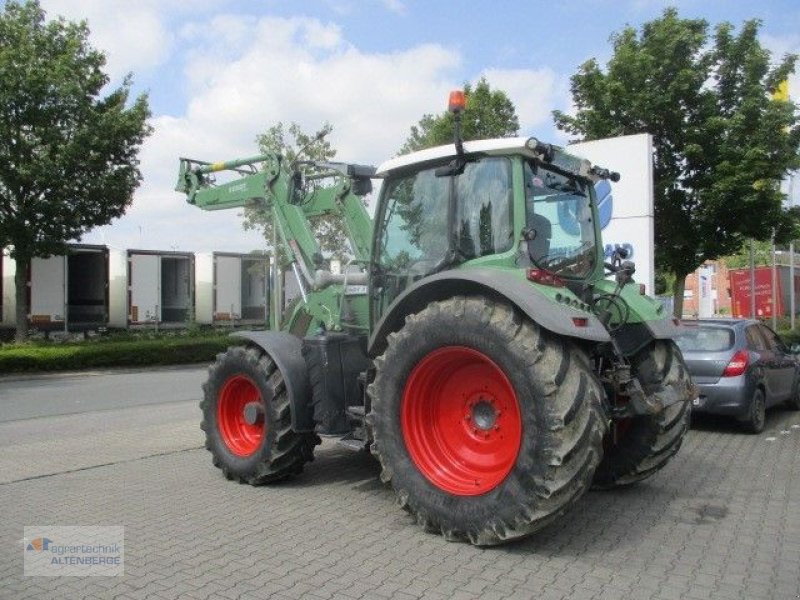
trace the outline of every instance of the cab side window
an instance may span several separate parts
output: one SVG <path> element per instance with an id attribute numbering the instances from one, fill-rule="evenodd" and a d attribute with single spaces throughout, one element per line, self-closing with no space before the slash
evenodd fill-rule
<path id="1" fill-rule="evenodd" d="M 479 161 L 467 163 L 464 172 L 456 179 L 458 251 L 464 259 L 468 259 L 503 252 L 510 249 L 513 243 L 512 214 L 511 210 L 512 198 L 511 163 L 507 158 L 484 158 Z"/>

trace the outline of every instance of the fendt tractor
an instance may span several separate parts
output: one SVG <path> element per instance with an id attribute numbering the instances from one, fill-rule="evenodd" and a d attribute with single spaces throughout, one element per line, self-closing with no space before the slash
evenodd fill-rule
<path id="1" fill-rule="evenodd" d="M 238 332 L 245 342 L 218 356 L 203 387 L 202 426 L 214 463 L 227 478 L 255 485 L 277 481 L 299 474 L 323 436 L 331 436 L 350 449 L 371 451 L 381 463 L 381 480 L 392 485 L 400 505 L 426 530 L 479 545 L 492 545 L 529 535 L 559 517 L 589 489 L 631 485 L 656 473 L 678 451 L 688 424 L 689 405 L 697 393 L 672 338 L 680 326 L 633 281 L 634 265 L 621 249 L 606 258 L 601 241 L 594 185 L 601 179 L 617 180 L 620 176 L 531 137 L 462 142 L 459 126 L 464 94 L 454 93 L 449 106 L 455 117 L 454 143 L 393 158 L 379 167 L 284 158 L 274 153 L 220 163 L 181 159 L 177 190 L 185 193 L 189 203 L 207 211 L 255 205 L 270 214 L 275 234 L 268 331 Z M 321 253 L 312 226 L 317 217 L 342 219 L 353 259 L 338 272 Z M 364 205 L 374 178 L 382 180 L 373 223 Z M 298 293 L 298 301 L 285 306 L 287 276 Z M 219 171 L 228 171 L 228 181 L 215 181 Z"/>

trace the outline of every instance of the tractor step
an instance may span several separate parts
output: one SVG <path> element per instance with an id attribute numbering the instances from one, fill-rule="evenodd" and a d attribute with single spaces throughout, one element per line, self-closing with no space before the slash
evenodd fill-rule
<path id="1" fill-rule="evenodd" d="M 337 440 L 337 444 L 349 450 L 356 452 L 360 452 L 366 450 L 367 446 L 367 441 L 354 438 L 348 435 L 344 437 Z"/>
<path id="2" fill-rule="evenodd" d="M 338 440 L 337 444 L 350 450 L 358 452 L 366 450 L 368 445 L 366 438 L 365 415 L 365 410 L 363 406 L 357 405 L 346 407 L 346 414 L 351 426 L 351 432 Z"/>
<path id="3" fill-rule="evenodd" d="M 349 417 L 355 420 L 363 421 L 365 414 L 365 410 L 364 406 L 355 405 L 357 406 L 349 406 L 346 408 L 346 412 Z"/>

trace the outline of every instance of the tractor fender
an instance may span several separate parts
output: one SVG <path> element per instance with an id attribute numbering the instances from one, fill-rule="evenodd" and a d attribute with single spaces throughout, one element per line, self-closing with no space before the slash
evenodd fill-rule
<path id="1" fill-rule="evenodd" d="M 368 350 L 369 356 L 375 357 L 385 350 L 387 336 L 403 326 L 406 316 L 418 312 L 431 302 L 442 300 L 458 295 L 483 295 L 496 300 L 504 300 L 510 302 L 540 326 L 556 334 L 596 342 L 610 342 L 609 333 L 596 316 L 573 307 L 556 303 L 536 289 L 534 285 L 523 282 L 513 274 L 495 269 L 475 267 L 469 269 L 444 271 L 422 279 L 407 289 L 397 297 L 377 324 L 370 338 Z M 573 321 L 574 316 L 586 319 L 586 325 L 579 327 Z"/>
<path id="2" fill-rule="evenodd" d="M 231 333 L 232 337 L 243 338 L 266 353 L 275 363 L 283 377 L 290 402 L 292 429 L 297 432 L 303 432 L 314 431 L 313 407 L 310 401 L 311 391 L 305 360 L 302 354 L 302 340 L 288 332 L 278 331 L 242 331 Z"/>

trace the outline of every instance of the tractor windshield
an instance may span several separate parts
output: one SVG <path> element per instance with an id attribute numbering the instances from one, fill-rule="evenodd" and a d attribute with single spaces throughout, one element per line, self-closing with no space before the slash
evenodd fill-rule
<path id="1" fill-rule="evenodd" d="M 532 162 L 527 162 L 525 168 L 526 211 L 528 250 L 531 259 L 536 266 L 567 278 L 586 278 L 595 267 L 596 253 L 596 242 L 592 206 L 592 189 L 589 183 L 579 178 L 566 176 Z"/>

